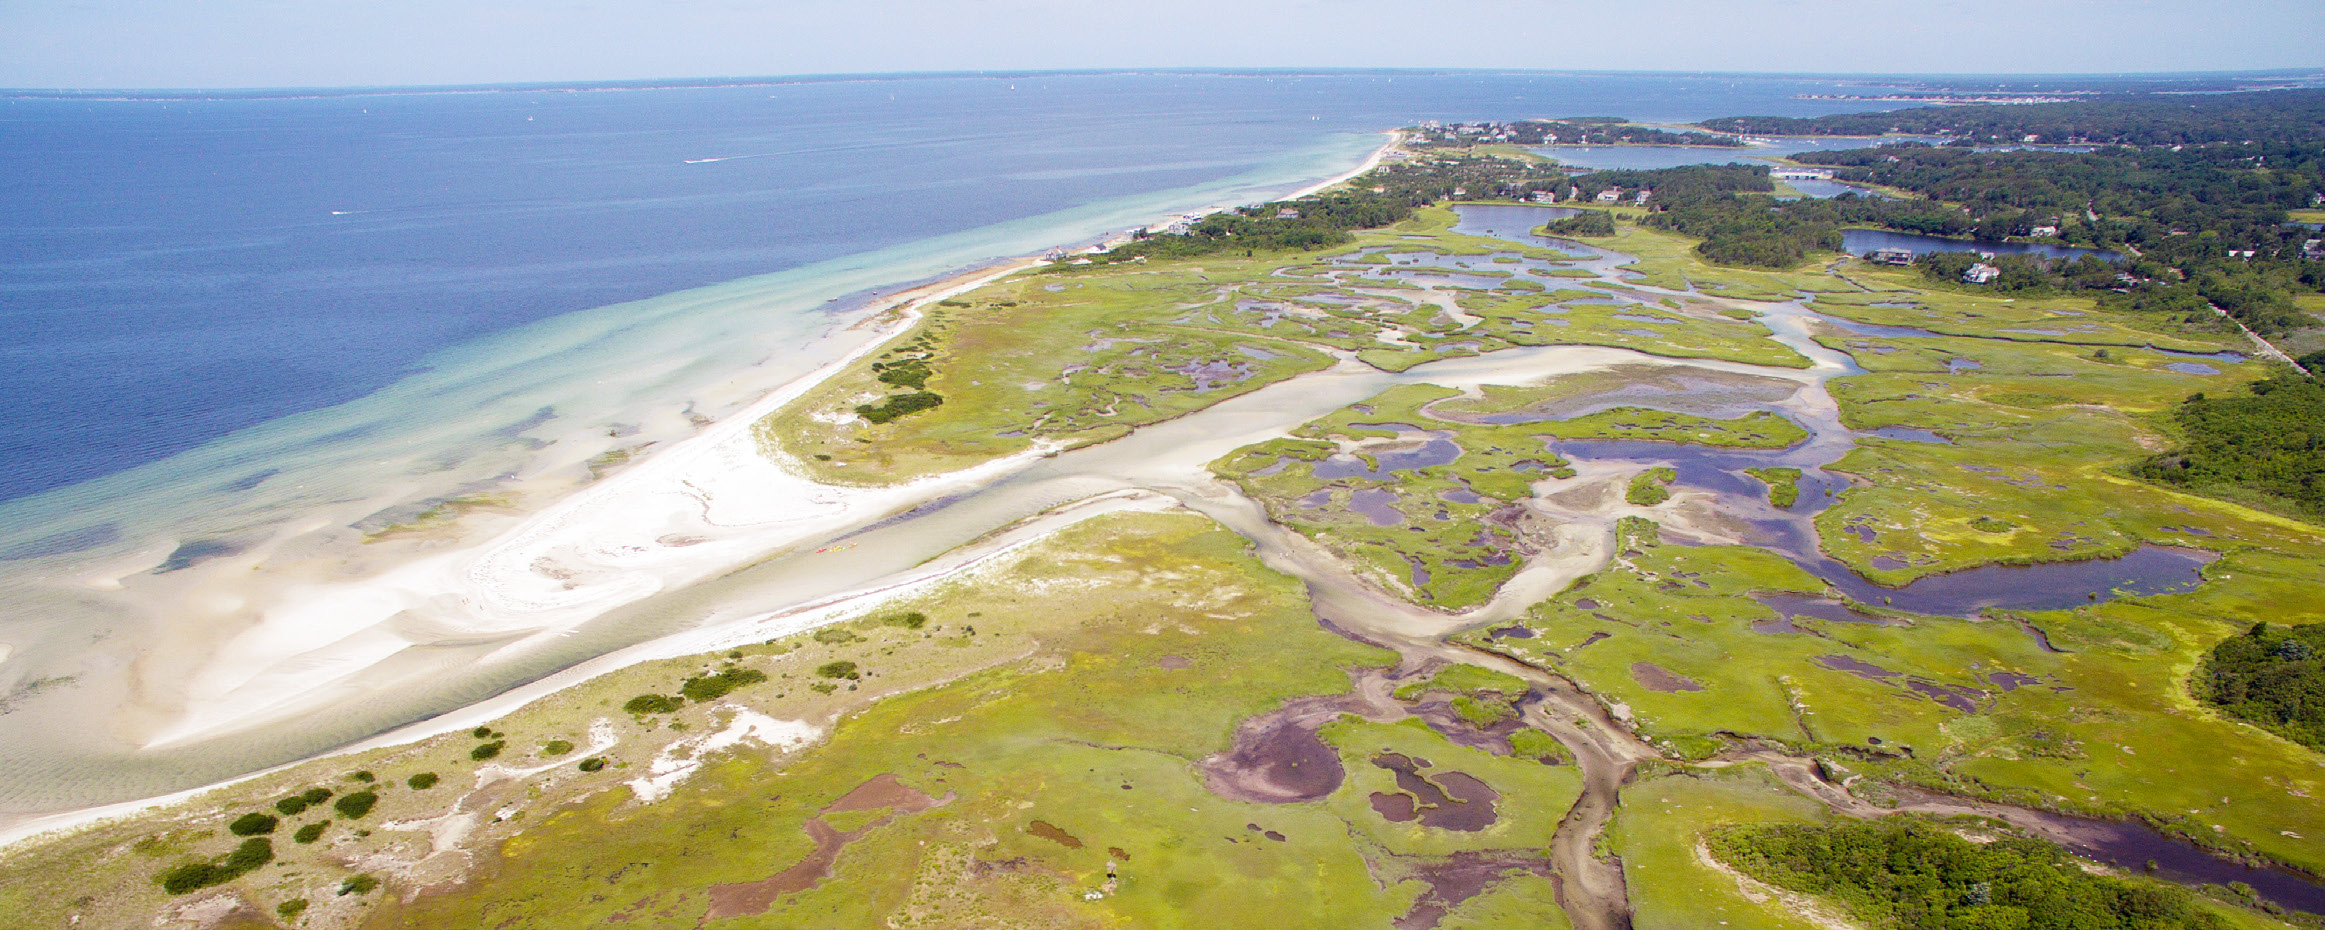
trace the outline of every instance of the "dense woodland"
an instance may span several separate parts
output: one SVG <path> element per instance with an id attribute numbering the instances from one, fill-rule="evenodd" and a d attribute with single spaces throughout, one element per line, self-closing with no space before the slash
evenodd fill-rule
<path id="1" fill-rule="evenodd" d="M 1874 823 L 1744 828 L 1717 834 L 1711 842 L 1716 855 L 1749 875 L 1786 888 L 1840 899 L 1871 925 L 1912 930 L 1994 930 L 2028 928 L 2096 930 L 2224 930 L 2226 923 L 2203 909 L 2185 889 L 2087 874 L 2053 843 L 2014 836 L 1977 844 L 1931 825 L 1893 820 Z"/>
<path id="2" fill-rule="evenodd" d="M 1707 120 L 1699 125 L 1717 132 L 1756 135 L 1829 135 L 1868 136 L 1895 133 L 1938 135 L 1989 142 L 2089 143 L 2153 146 L 2187 145 L 2267 139 L 2303 142 L 2325 142 L 2325 90 L 2286 90 L 2233 94 L 2122 95 L 2069 103 L 1980 105 L 1921 108 L 1809 118 L 1750 116 Z"/>
<path id="3" fill-rule="evenodd" d="M 2313 378 L 2290 373 L 2253 383 L 2243 395 L 2217 398 L 2197 393 L 2175 410 L 2174 417 L 2182 435 L 2182 448 L 2137 464 L 2134 471 L 2144 478 L 2213 493 L 2240 489 L 2286 502 L 2314 517 L 2325 517 L 2325 384 Z"/>
<path id="4" fill-rule="evenodd" d="M 1817 252 L 1839 250 L 1842 228 L 1862 226 L 1949 237 L 2027 237 L 2039 228 L 2056 227 L 2045 239 L 2123 252 L 2121 263 L 2007 260 L 1997 290 L 2093 291 L 2120 307 L 2168 313 L 2195 324 L 2208 320 L 2212 305 L 2265 333 L 2315 324 L 2293 306 L 2293 293 L 2325 291 L 2325 262 L 2305 257 L 2304 246 L 2317 232 L 2287 223 L 2287 210 L 2308 204 L 2325 186 L 2325 145 L 2239 146 L 2198 150 L 2108 148 L 2090 153 L 1992 152 L 1908 145 L 1800 155 L 1799 160 L 1834 166 L 1840 179 L 1910 190 L 1922 199 L 1896 199 L 1850 194 L 1824 199 L 1776 200 L 1764 169 L 1741 166 L 1693 166 L 1653 171 L 1592 172 L 1573 179 L 1586 198 L 1602 188 L 1653 189 L 1652 210 L 1641 224 L 1703 238 L 1697 252 L 1717 264 L 1775 268 L 1794 266 Z M 1959 280 L 1951 257 L 1925 261 L 1935 280 Z"/>
<path id="5" fill-rule="evenodd" d="M 1574 117 L 1558 120 L 1529 120 L 1510 123 L 1466 125 L 1417 132 L 1414 140 L 1421 145 L 1469 145 L 1484 141 L 1504 142 L 1519 145 L 1682 145 L 1740 147 L 1746 143 L 1734 135 L 1681 130 L 1675 131 L 1633 124 L 1621 117 Z"/>
<path id="6" fill-rule="evenodd" d="M 2196 696 L 2233 715 L 2312 748 L 2325 751 L 2325 624 L 2285 627 L 2262 622 L 2245 633 L 2216 645 L 2191 683 Z"/>
<path id="7" fill-rule="evenodd" d="M 1143 232 L 1132 242 L 1091 258 L 1098 263 L 1208 255 L 1328 248 L 1350 241 L 1350 230 L 1385 226 L 1410 217 L 1415 208 L 1458 196 L 1478 199 L 1519 198 L 1562 182 L 1565 174 L 1546 164 L 1462 153 L 1438 155 L 1384 166 L 1368 173 L 1355 185 L 1327 194 L 1213 214 L 1191 224 L 1183 234 L 1156 235 Z"/>

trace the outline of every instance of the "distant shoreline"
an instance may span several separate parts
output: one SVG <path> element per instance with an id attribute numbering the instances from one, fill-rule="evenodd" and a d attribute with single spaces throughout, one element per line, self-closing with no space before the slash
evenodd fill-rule
<path id="1" fill-rule="evenodd" d="M 654 480 L 659 472 L 678 472 L 677 481 L 694 488 L 705 476 L 684 471 L 691 462 L 715 471 L 732 471 L 719 459 L 737 443 L 748 443 L 753 426 L 911 329 L 927 305 L 1043 265 L 1040 255 L 1072 243 L 1060 243 L 1040 252 L 998 259 L 878 297 L 854 328 L 874 328 L 875 335 L 831 361 L 772 390 L 689 439 L 632 463 L 628 469 L 532 512 L 521 524 L 451 552 L 406 559 L 375 574 L 375 580 L 445 556 L 468 554 L 477 562 L 526 543 L 537 527 L 546 532 L 570 530 L 593 513 L 625 523 L 624 508 L 664 491 Z M 692 630 L 646 640 L 600 655 L 489 698 L 316 753 L 210 783 L 151 797 L 30 816 L 0 825 L 0 852 L 17 844 L 170 805 L 315 760 L 414 742 L 465 728 L 599 676 L 660 657 L 657 642 L 698 639 L 706 631 Z M 968 479 L 1006 461 L 897 488 L 849 488 L 816 483 L 778 461 L 762 457 L 753 479 L 782 478 L 816 499 L 796 505 L 823 509 L 823 521 L 856 519 L 864 509 L 889 506 L 888 498 Z M 298 710 L 279 706 L 203 721 L 191 714 L 156 742 L 184 741 L 247 728 Z M 827 613 L 900 595 L 920 584 L 950 576 L 946 573 L 794 606 L 778 613 Z M 1328 189 L 1375 168 L 1403 141 L 1400 133 L 1385 131 L 1389 138 L 1356 167 L 1281 198 L 1294 199 Z M 754 558 L 789 544 L 780 541 L 756 550 Z M 964 571 L 984 562 L 979 556 L 953 568 Z M 754 499 L 740 504 L 748 511 L 768 503 Z M 784 488 L 760 488 L 761 493 L 784 497 Z M 510 593 L 477 591 L 496 600 Z M 705 560 L 711 578 L 723 571 Z M 697 487 L 707 508 L 709 490 Z"/>

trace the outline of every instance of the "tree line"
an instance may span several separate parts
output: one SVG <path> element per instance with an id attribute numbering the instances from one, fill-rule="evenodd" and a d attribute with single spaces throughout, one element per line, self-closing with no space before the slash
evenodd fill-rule
<path id="1" fill-rule="evenodd" d="M 1920 108 L 1806 118 L 1746 116 L 1705 120 L 1700 125 L 1715 132 L 1760 135 L 1820 135 L 1871 136 L 1896 133 L 1950 136 L 1993 143 L 2112 144 L 2147 146 L 2194 145 L 2228 142 L 2325 142 L 2325 90 L 2285 90 L 2228 94 L 2123 94 L 2086 101 L 2039 104 L 1997 104 Z"/>
<path id="2" fill-rule="evenodd" d="M 1244 207 L 1207 216 L 1190 224 L 1182 234 L 1158 234 L 1143 230 L 1134 241 L 1091 257 L 1094 263 L 1106 264 L 1150 258 L 1167 259 L 1240 252 L 1247 254 L 1329 248 L 1351 241 L 1351 230 L 1386 226 L 1409 218 L 1416 208 L 1459 196 L 1470 199 L 1523 199 L 1534 190 L 1551 188 L 1564 182 L 1564 174 L 1547 163 L 1452 152 L 1381 166 L 1337 190 L 1299 199 Z"/>
<path id="3" fill-rule="evenodd" d="M 2012 836 L 1977 844 L 1935 826 L 1902 820 L 1735 828 L 1712 836 L 1710 846 L 1717 856 L 1750 876 L 1793 890 L 1835 898 L 1873 925 L 1908 930 L 2001 930 L 2005 928 L 2072 928 L 2076 930 L 2225 930 L 2227 924 L 2183 889 L 2085 873 L 2055 845 L 2036 839 Z"/>
<path id="4" fill-rule="evenodd" d="M 2235 716 L 2314 749 L 2325 751 L 2325 624 L 2281 626 L 2263 622 L 2214 646 L 2190 685 L 2196 696 Z"/>

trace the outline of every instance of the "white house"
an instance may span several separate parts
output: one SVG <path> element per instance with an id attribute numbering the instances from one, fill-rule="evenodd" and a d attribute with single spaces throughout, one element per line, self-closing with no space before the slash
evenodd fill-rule
<path id="1" fill-rule="evenodd" d="M 2000 269 L 1982 262 L 1973 265 L 1965 272 L 1962 279 L 1965 283 L 1978 284 L 1988 284 L 2000 275 Z"/>
<path id="2" fill-rule="evenodd" d="M 1558 199 L 1558 195 L 1553 191 L 1535 191 L 1530 194 L 1529 198 L 1532 202 L 1539 203 L 1555 203 Z"/>
<path id="3" fill-rule="evenodd" d="M 2060 232 L 2060 227 L 2053 225 L 2034 226 L 2030 231 L 2030 236 L 2038 238 L 2056 238 Z"/>
<path id="4" fill-rule="evenodd" d="M 1639 205 L 1643 205 L 1647 203 L 1652 193 L 1651 190 L 1642 189 L 1636 192 L 1634 200 L 1634 204 Z"/>
<path id="5" fill-rule="evenodd" d="M 1605 190 L 1598 193 L 1595 198 L 1596 202 L 1605 203 L 1614 203 L 1619 201 L 1622 196 L 1622 192 L 1619 188 Z"/>

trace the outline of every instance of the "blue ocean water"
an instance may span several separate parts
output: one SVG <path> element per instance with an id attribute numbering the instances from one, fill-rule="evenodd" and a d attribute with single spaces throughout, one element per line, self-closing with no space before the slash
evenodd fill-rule
<path id="1" fill-rule="evenodd" d="M 1593 113 L 1680 120 L 1743 112 L 1809 114 L 1853 107 L 1791 96 L 1833 90 L 1831 82 L 1739 77 L 1339 73 L 1320 75 L 1135 74 L 909 78 L 721 87 L 508 90 L 503 92 L 74 99 L 0 96 L 0 410 L 0 501 L 58 487 L 162 458 L 251 424 L 360 397 L 416 370 L 431 352 L 528 321 L 1240 173 L 1335 136 L 1413 122 Z"/>
<path id="2" fill-rule="evenodd" d="M 633 641 L 638 628 L 613 624 L 489 666 L 475 661 L 491 642 L 421 641 L 382 673 L 407 677 L 392 699 L 357 689 L 300 722 L 165 750 L 145 746 L 225 637 L 247 627 L 281 586 L 382 570 L 365 535 L 456 494 L 512 493 L 531 503 L 580 479 L 591 456 L 636 442 L 673 439 L 820 364 L 840 329 L 864 318 L 857 295 L 1147 224 L 1167 213 L 1276 196 L 1355 166 L 1389 128 L 1418 122 L 1600 114 L 1673 121 L 1742 113 L 1809 115 L 1864 106 L 1795 96 L 1867 88 L 1796 78 L 1348 72 L 1318 75 L 1197 73 L 939 76 L 718 86 L 93 98 L 0 94 L 0 437 L 0 718 L 0 819 L 161 793 L 290 760 L 473 702 Z"/>

